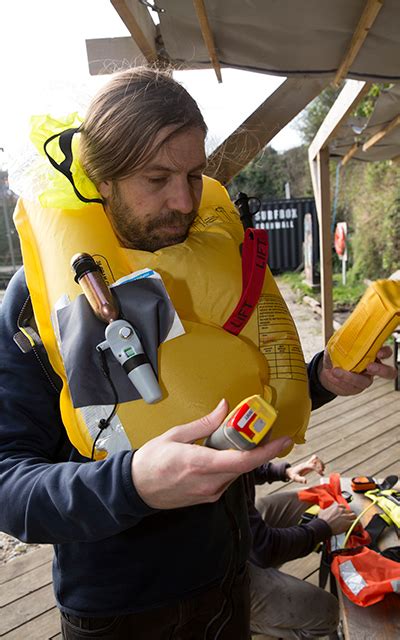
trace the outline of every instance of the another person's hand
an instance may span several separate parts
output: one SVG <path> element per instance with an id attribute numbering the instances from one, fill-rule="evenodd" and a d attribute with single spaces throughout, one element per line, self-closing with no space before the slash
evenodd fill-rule
<path id="1" fill-rule="evenodd" d="M 324 476 L 325 465 L 323 461 L 315 454 L 309 459 L 305 462 L 286 468 L 286 475 L 288 479 L 299 483 L 306 484 L 307 482 L 305 476 L 310 473 L 315 471 L 317 473 L 321 476 Z"/>
<path id="2" fill-rule="evenodd" d="M 327 508 L 319 510 L 318 517 L 326 521 L 330 527 L 333 535 L 343 533 L 347 531 L 356 517 L 355 513 L 350 510 L 343 505 L 335 502 Z"/>
<path id="3" fill-rule="evenodd" d="M 362 392 L 371 385 L 374 377 L 377 376 L 388 380 L 396 378 L 397 373 L 394 367 L 380 362 L 392 356 L 392 349 L 388 346 L 384 346 L 378 351 L 376 361 L 368 365 L 365 371 L 359 374 L 347 371 L 337 367 L 332 367 L 332 362 L 326 348 L 323 357 L 320 361 L 318 374 L 320 382 L 324 388 L 336 395 L 343 396 L 355 395 Z"/>
<path id="4" fill-rule="evenodd" d="M 225 450 L 220 451 L 194 444 L 197 440 L 205 438 L 217 429 L 227 415 L 228 409 L 227 401 L 223 400 L 209 415 L 184 425 L 175 427 L 148 442 L 135 452 L 132 461 L 131 473 L 134 485 L 141 498 L 151 507 L 161 509 L 170 509 L 217 501 L 230 484 L 241 474 L 250 471 L 275 457 L 292 443 L 291 439 L 285 436 L 258 446 L 250 451 Z"/>

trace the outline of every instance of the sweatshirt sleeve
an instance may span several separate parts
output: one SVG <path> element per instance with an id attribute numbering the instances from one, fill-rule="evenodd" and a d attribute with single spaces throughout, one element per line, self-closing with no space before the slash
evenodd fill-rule
<path id="1" fill-rule="evenodd" d="M 111 455 L 104 460 L 91 462 L 76 451 L 68 440 L 60 417 L 58 393 L 53 389 L 34 352 L 23 353 L 12 339 L 17 330 L 17 317 L 28 294 L 22 270 L 11 281 L 0 310 L 0 529 L 26 542 L 59 543 L 74 541 L 95 541 L 111 536 L 137 524 L 142 518 L 154 512 L 138 495 L 131 479 L 132 451 L 124 451 Z"/>
<path id="2" fill-rule="evenodd" d="M 248 499 L 248 507 L 250 526 L 252 534 L 252 544 L 250 556 L 250 561 L 262 568 L 275 567 L 294 559 L 308 555 L 315 547 L 319 543 L 331 536 L 331 530 L 328 524 L 321 519 L 316 518 L 309 523 L 282 528 L 269 526 L 264 521 L 252 502 Z"/>
<path id="3" fill-rule="evenodd" d="M 253 477 L 255 485 L 260 485 L 266 483 L 272 483 L 277 481 L 281 481 L 285 482 L 289 480 L 286 475 L 286 471 L 291 465 L 290 463 L 282 462 L 274 463 L 268 462 L 255 469 L 253 472 Z"/>
<path id="4" fill-rule="evenodd" d="M 334 399 L 336 395 L 326 389 L 321 385 L 318 375 L 318 367 L 324 351 L 317 353 L 307 365 L 307 369 L 309 385 L 309 389 L 312 405 L 312 411 L 320 407 Z"/>

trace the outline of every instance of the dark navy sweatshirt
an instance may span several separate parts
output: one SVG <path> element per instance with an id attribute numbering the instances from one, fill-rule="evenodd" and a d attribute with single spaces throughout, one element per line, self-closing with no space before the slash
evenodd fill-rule
<path id="1" fill-rule="evenodd" d="M 0 529 L 26 542 L 53 543 L 55 550 L 53 576 L 56 599 L 62 611 L 76 615 L 113 615 L 139 611 L 167 604 L 205 590 L 223 579 L 230 564 L 241 567 L 248 558 L 251 540 L 248 511 L 256 541 L 263 530 L 266 536 L 262 549 L 263 567 L 276 563 L 277 540 L 283 561 L 300 554 L 293 536 L 286 536 L 284 530 L 268 528 L 251 508 L 252 479 L 239 478 L 216 503 L 171 510 L 154 510 L 144 503 L 136 491 L 131 479 L 132 451 L 121 451 L 95 463 L 81 456 L 69 441 L 60 417 L 58 381 L 48 373 L 45 353 L 35 350 L 23 353 L 12 337 L 18 332 L 18 317 L 29 294 L 22 269 L 11 280 L 0 310 Z M 333 397 L 319 385 L 317 371 L 319 355 L 308 365 L 314 406 L 318 406 Z M 301 555 L 310 552 L 315 542 L 315 533 L 309 528 L 303 536 Z M 276 479 L 271 466 L 265 480 Z"/>
<path id="2" fill-rule="evenodd" d="M 101 461 L 90 461 L 79 454 L 69 442 L 60 417 L 58 391 L 52 385 L 35 351 L 23 353 L 12 338 L 18 330 L 17 320 L 28 294 L 22 269 L 11 281 L 0 309 L 0 529 L 26 542 L 53 543 L 55 548 L 53 575 L 56 599 L 62 611 L 76 615 L 114 615 L 143 610 L 196 594 L 222 581 L 232 558 L 238 568 L 243 566 L 249 554 L 250 540 L 245 491 L 242 477 L 233 483 L 218 502 L 171 510 L 155 510 L 146 505 L 137 493 L 131 479 L 132 451 L 121 451 Z M 240 538 L 239 545 L 232 542 Z"/>

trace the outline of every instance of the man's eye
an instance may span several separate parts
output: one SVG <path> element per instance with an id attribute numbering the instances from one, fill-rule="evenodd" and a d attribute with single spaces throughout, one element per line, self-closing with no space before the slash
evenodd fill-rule
<path id="1" fill-rule="evenodd" d="M 202 174 L 193 174 L 189 175 L 189 180 L 194 181 L 202 180 Z"/>
<path id="2" fill-rule="evenodd" d="M 158 176 L 156 177 L 148 177 L 148 181 L 153 184 L 160 184 L 164 183 L 167 179 L 167 177 L 163 176 Z"/>

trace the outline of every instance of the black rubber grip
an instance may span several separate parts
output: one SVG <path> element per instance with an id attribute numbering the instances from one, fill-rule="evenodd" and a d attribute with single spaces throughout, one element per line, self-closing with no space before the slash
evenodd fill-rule
<path id="1" fill-rule="evenodd" d="M 128 374 L 134 369 L 139 366 L 144 364 L 149 363 L 149 361 L 147 357 L 144 353 L 140 354 L 137 354 L 137 355 L 130 358 L 122 365 L 124 370 Z"/>

